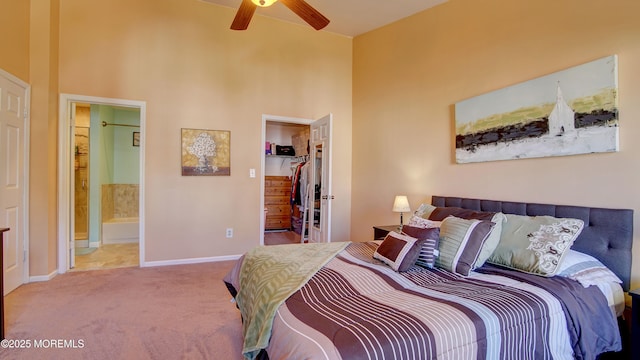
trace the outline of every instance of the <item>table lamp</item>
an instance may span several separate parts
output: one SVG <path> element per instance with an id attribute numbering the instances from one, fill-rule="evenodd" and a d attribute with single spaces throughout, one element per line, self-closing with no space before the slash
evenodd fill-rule
<path id="1" fill-rule="evenodd" d="M 395 198 L 392 210 L 394 212 L 400 212 L 400 224 L 402 227 L 403 223 L 403 213 L 406 212 L 411 212 L 410 207 L 407 196 L 401 195 L 399 195 L 395 197 Z"/>

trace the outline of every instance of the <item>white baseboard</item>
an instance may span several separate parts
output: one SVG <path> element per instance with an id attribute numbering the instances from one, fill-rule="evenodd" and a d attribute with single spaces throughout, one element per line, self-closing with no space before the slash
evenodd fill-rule
<path id="1" fill-rule="evenodd" d="M 75 240 L 75 246 L 78 247 L 89 247 L 89 240 Z"/>
<path id="2" fill-rule="evenodd" d="M 58 274 L 57 270 L 54 271 L 47 275 L 35 276 L 30 276 L 29 278 L 29 282 L 43 282 L 48 281 L 52 279 Z"/>
<path id="3" fill-rule="evenodd" d="M 148 261 L 141 264 L 140 267 L 168 266 L 173 265 L 195 264 L 200 263 L 215 262 L 235 260 L 239 259 L 242 255 L 230 255 L 228 256 L 223 256 L 200 258 L 180 259 L 176 260 L 154 261 Z"/>
<path id="4" fill-rule="evenodd" d="M 103 245 L 110 244 L 120 244 L 135 243 L 139 243 L 139 238 L 135 237 L 137 238 L 129 238 L 109 239 L 103 239 L 102 243 Z"/>
<path id="5" fill-rule="evenodd" d="M 140 265 L 140 267 L 145 267 L 166 266 L 177 265 L 194 264 L 212 262 L 230 261 L 239 259 L 242 255 L 230 255 L 228 256 L 223 256 L 200 258 L 180 259 L 176 260 L 156 261 L 150 261 Z M 48 281 L 52 279 L 58 275 L 58 271 L 56 270 L 47 275 L 35 276 L 29 276 L 29 283 L 36 282 L 43 282 Z"/>

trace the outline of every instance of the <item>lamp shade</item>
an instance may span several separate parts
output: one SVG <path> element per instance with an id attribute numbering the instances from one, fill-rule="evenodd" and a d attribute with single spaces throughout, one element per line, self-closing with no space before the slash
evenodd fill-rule
<path id="1" fill-rule="evenodd" d="M 278 0 L 250 0 L 256 5 L 262 7 L 266 7 L 270 6 Z"/>
<path id="2" fill-rule="evenodd" d="M 395 198 L 392 211 L 395 212 L 410 212 L 410 207 L 407 196 L 401 195 L 399 195 L 395 197 Z"/>

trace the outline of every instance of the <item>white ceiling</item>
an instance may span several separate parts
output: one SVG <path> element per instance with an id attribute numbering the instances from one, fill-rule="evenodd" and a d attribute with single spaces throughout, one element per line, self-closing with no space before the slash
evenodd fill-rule
<path id="1" fill-rule="evenodd" d="M 312 6 L 330 20 L 329 26 L 321 30 L 353 37 L 396 21 L 448 1 L 449 0 L 305 0 L 308 4 Z M 267 8 L 258 7 L 254 16 L 265 16 L 300 24 L 307 24 L 282 4 L 277 3 Z M 201 0 L 203 1 L 237 9 L 242 0 Z M 233 19 L 229 18 L 229 26 Z"/>

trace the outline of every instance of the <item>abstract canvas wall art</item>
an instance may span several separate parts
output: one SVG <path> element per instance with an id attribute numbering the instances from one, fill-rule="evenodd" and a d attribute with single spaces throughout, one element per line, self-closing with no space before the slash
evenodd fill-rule
<path id="1" fill-rule="evenodd" d="M 463 163 L 606 152 L 614 152 L 619 150 L 617 62 L 617 55 L 607 57 L 505 88 L 455 103 L 456 149 L 456 163 Z"/>

